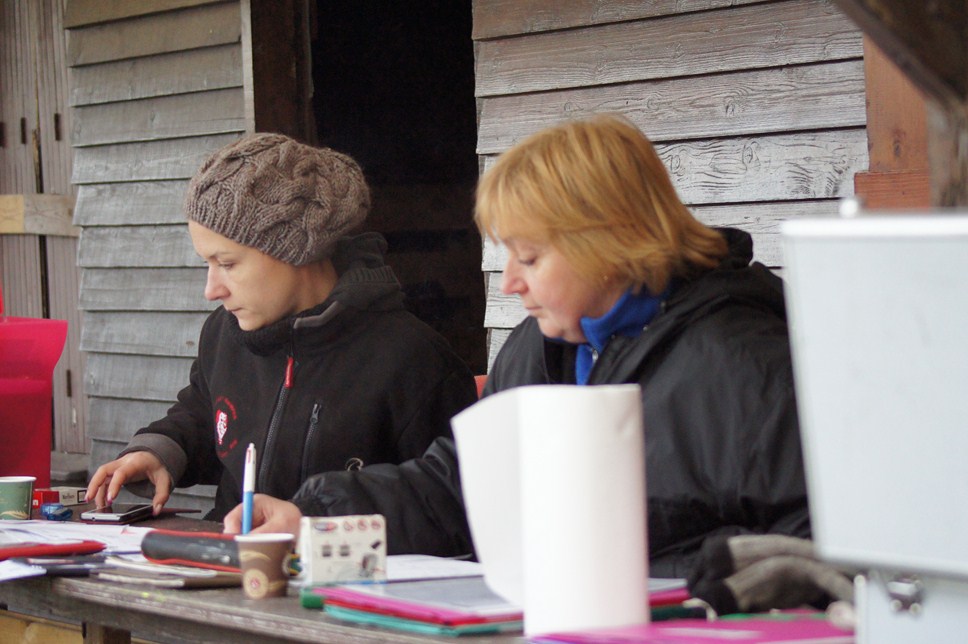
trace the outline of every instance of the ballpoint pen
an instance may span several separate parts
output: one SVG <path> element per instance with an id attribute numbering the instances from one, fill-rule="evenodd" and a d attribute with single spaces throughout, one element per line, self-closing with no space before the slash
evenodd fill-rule
<path id="1" fill-rule="evenodd" d="M 255 486 L 256 454 L 254 444 L 250 443 L 247 448 L 245 453 L 245 457 L 243 481 L 243 503 L 242 534 L 247 534 L 251 531 L 252 525 L 252 512 L 253 498 Z"/>

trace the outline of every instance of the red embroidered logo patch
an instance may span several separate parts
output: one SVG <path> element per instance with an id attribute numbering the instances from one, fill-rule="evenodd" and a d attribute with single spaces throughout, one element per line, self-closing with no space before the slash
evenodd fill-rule
<path id="1" fill-rule="evenodd" d="M 234 404 L 222 395 L 216 399 L 215 403 L 214 422 L 217 444 L 219 448 L 220 456 L 222 456 L 233 448 L 238 440 L 231 435 L 231 425 L 237 418 L 237 413 Z"/>
<path id="2" fill-rule="evenodd" d="M 222 445 L 225 433 L 226 433 L 228 425 L 228 415 L 222 410 L 218 410 L 216 413 L 216 425 L 217 441 L 219 445 Z"/>

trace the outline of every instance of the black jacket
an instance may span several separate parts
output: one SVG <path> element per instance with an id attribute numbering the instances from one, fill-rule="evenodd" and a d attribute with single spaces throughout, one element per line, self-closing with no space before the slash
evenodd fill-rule
<path id="1" fill-rule="evenodd" d="M 374 463 L 399 463 L 422 455 L 436 436 L 451 436 L 449 418 L 476 400 L 475 384 L 468 368 L 450 349 L 444 339 L 404 309 L 402 292 L 392 270 L 383 264 L 384 240 L 376 233 L 341 239 L 333 259 L 340 279 L 327 300 L 312 309 L 250 333 L 241 330 L 234 316 L 219 307 L 204 323 L 190 379 L 166 417 L 137 432 L 125 452 L 146 449 L 161 457 L 177 485 L 218 484 L 215 506 L 209 518 L 220 519 L 241 500 L 244 451 L 251 441 L 258 452 L 257 491 L 288 500 L 308 477 L 321 472 L 354 468 Z M 285 384 L 289 360 L 292 364 L 290 384 Z"/>
<path id="2" fill-rule="evenodd" d="M 608 343 L 591 371 L 589 384 L 639 383 L 642 388 L 645 431 L 650 567 L 651 576 L 685 577 L 702 541 L 711 535 L 772 532 L 808 537 L 810 529 L 781 280 L 760 264 L 752 264 L 752 241 L 746 233 L 725 230 L 731 253 L 718 269 L 676 285 L 657 316 L 638 338 L 615 337 Z M 378 466 L 353 474 L 327 475 L 308 481 L 298 497 L 316 513 L 380 512 L 388 516 L 389 542 L 392 551 L 454 554 L 470 551 L 452 440 L 438 439 L 423 458 L 397 468 Z M 575 346 L 545 339 L 533 318 L 520 323 L 503 346 L 488 377 L 485 394 L 529 384 L 574 383 Z"/>

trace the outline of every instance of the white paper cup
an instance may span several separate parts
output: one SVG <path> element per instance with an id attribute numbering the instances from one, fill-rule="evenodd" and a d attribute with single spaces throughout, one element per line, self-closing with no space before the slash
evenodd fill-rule
<path id="1" fill-rule="evenodd" d="M 240 567 L 243 575 L 242 584 L 246 596 L 252 599 L 285 596 L 289 580 L 288 559 L 296 537 L 289 533 L 257 533 L 234 536 L 239 550 Z"/>

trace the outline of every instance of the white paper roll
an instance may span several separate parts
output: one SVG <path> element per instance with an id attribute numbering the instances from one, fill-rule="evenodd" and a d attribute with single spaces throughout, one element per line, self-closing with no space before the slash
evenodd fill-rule
<path id="1" fill-rule="evenodd" d="M 465 501 L 475 542 L 488 582 L 495 591 L 525 608 L 525 634 L 608 627 L 647 622 L 649 617 L 643 429 L 640 388 L 636 385 L 607 386 L 541 386 L 518 388 L 488 398 L 454 418 L 453 424 L 459 452 Z"/>

